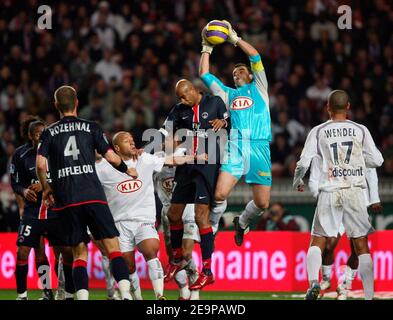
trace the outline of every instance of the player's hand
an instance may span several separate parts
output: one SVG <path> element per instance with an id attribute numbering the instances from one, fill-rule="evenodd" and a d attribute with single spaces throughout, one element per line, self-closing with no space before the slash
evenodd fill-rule
<path id="1" fill-rule="evenodd" d="M 136 169 L 134 168 L 128 168 L 126 174 L 130 176 L 135 179 L 136 178 L 138 177 L 138 173 Z"/>
<path id="2" fill-rule="evenodd" d="M 37 202 L 37 196 L 35 191 L 28 188 L 24 190 L 23 194 L 25 199 L 32 202 Z"/>
<path id="3" fill-rule="evenodd" d="M 201 53 L 207 52 L 207 53 L 211 54 L 213 50 L 214 46 L 207 41 L 206 37 L 206 33 L 207 29 L 205 25 L 201 33 L 202 43 L 202 48 Z"/>
<path id="4" fill-rule="evenodd" d="M 202 153 L 204 154 L 200 154 L 195 156 L 195 160 L 197 160 L 197 162 L 201 161 L 203 162 L 208 161 L 208 154 L 206 153 Z"/>
<path id="5" fill-rule="evenodd" d="M 37 193 L 42 191 L 42 188 L 41 183 L 38 182 L 38 183 L 31 184 L 28 188 L 28 189 L 32 190 Z"/>
<path id="6" fill-rule="evenodd" d="M 370 211 L 374 214 L 378 214 L 382 213 L 384 209 L 381 203 L 373 203 L 375 204 L 371 204 L 369 208 L 370 208 Z"/>
<path id="7" fill-rule="evenodd" d="M 226 126 L 226 121 L 223 119 L 217 119 L 213 120 L 209 121 L 209 122 L 213 127 L 213 129 L 215 132 Z"/>
<path id="8" fill-rule="evenodd" d="M 237 34 L 235 30 L 233 28 L 231 24 L 226 20 L 223 20 L 221 21 L 225 23 L 225 25 L 226 23 L 229 30 L 229 33 L 227 41 L 235 46 L 237 46 L 238 41 L 241 39 Z"/>
<path id="9" fill-rule="evenodd" d="M 45 205 L 47 208 L 52 207 L 55 203 L 53 195 L 53 191 L 52 188 L 48 185 L 43 191 L 43 201 Z"/>

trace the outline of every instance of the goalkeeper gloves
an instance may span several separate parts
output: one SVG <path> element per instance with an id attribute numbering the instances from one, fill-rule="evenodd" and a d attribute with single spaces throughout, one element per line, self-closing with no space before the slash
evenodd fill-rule
<path id="1" fill-rule="evenodd" d="M 202 44 L 202 48 L 201 53 L 207 52 L 207 53 L 211 54 L 214 46 L 207 41 L 206 36 L 206 25 L 201 32 Z"/>
<path id="2" fill-rule="evenodd" d="M 226 23 L 229 30 L 229 33 L 227 41 L 235 46 L 237 46 L 237 42 L 242 38 L 238 36 L 236 32 L 232 27 L 230 23 L 226 20 L 222 20 L 222 22 Z"/>

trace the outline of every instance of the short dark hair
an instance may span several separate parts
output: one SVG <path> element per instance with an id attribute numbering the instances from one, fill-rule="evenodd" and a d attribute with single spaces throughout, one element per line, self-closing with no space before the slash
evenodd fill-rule
<path id="1" fill-rule="evenodd" d="M 38 120 L 34 121 L 29 124 L 28 131 L 30 135 L 32 135 L 36 129 L 37 127 L 41 126 L 45 126 L 45 123 L 41 120 Z"/>
<path id="2" fill-rule="evenodd" d="M 21 123 L 20 130 L 20 134 L 23 140 L 25 141 L 29 140 L 28 138 L 29 128 L 30 124 L 37 121 L 42 121 L 38 116 L 34 116 L 30 115 Z"/>
<path id="3" fill-rule="evenodd" d="M 62 113 L 69 112 L 74 110 L 77 99 L 77 95 L 75 89 L 70 86 L 61 86 L 55 91 L 54 96 L 55 100 L 57 104 L 57 109 Z"/>
<path id="4" fill-rule="evenodd" d="M 235 63 L 234 69 L 238 68 L 239 67 L 245 67 L 251 75 L 252 73 L 250 66 L 244 63 L 237 63 L 236 65 Z"/>
<path id="5" fill-rule="evenodd" d="M 349 97 L 347 93 L 345 91 L 341 90 L 334 90 L 329 94 L 328 99 L 328 104 L 330 108 L 333 112 L 339 112 L 346 111 L 349 101 Z"/>

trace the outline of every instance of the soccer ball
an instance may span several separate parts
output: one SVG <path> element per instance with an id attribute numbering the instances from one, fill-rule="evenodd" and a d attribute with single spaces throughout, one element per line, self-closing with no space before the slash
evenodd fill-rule
<path id="1" fill-rule="evenodd" d="M 206 38 L 209 43 L 213 45 L 217 45 L 222 43 L 226 41 L 228 37 L 229 33 L 229 29 L 228 29 L 226 24 L 223 22 L 219 20 L 212 20 L 207 24 L 206 33 Z"/>

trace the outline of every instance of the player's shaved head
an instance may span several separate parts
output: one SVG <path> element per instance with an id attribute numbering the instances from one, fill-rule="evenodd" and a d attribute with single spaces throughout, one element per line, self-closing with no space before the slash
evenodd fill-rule
<path id="1" fill-rule="evenodd" d="M 65 85 L 60 87 L 55 91 L 54 96 L 56 107 L 61 113 L 70 112 L 74 110 L 76 106 L 77 102 L 77 95 L 76 91 L 73 87 Z"/>
<path id="2" fill-rule="evenodd" d="M 115 134 L 114 135 L 112 138 L 112 144 L 113 146 L 118 145 L 120 140 L 126 136 L 131 134 L 125 131 L 120 131 Z"/>
<path id="3" fill-rule="evenodd" d="M 182 91 L 191 89 L 195 89 L 193 85 L 190 80 L 184 79 L 182 79 L 177 82 L 175 87 L 176 93 L 178 96 L 178 92 L 182 92 Z"/>
<path id="4" fill-rule="evenodd" d="M 199 102 L 201 98 L 201 96 L 198 91 L 192 83 L 192 82 L 186 79 L 181 79 L 176 83 L 175 87 L 176 95 L 182 103 L 191 107 Z"/>
<path id="5" fill-rule="evenodd" d="M 345 91 L 341 90 L 334 90 L 329 94 L 328 99 L 328 106 L 331 110 L 333 113 L 342 112 L 346 112 L 347 109 L 349 104 L 349 97 L 347 93 Z"/>

